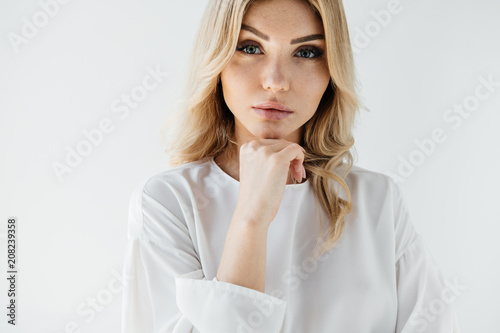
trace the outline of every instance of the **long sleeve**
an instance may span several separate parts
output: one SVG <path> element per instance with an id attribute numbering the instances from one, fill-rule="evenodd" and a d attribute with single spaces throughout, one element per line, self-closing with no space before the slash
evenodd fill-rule
<path id="1" fill-rule="evenodd" d="M 396 220 L 396 275 L 398 306 L 396 333 L 420 333 L 424 332 L 435 333 L 459 333 L 459 329 L 453 302 L 464 288 L 455 281 L 445 281 L 443 275 L 426 246 L 422 236 L 417 233 L 398 185 L 393 183 Z"/>
<path id="2" fill-rule="evenodd" d="M 177 333 L 198 332 L 205 333 L 248 332 L 254 329 L 266 332 L 280 332 L 287 302 L 255 290 L 205 277 L 199 255 L 196 250 L 186 223 L 181 212 L 190 205 L 177 203 L 174 199 L 177 191 L 168 192 L 169 187 L 150 180 L 137 187 L 132 195 L 129 208 L 128 243 L 124 266 L 124 276 L 134 276 L 131 280 L 124 283 L 124 289 L 122 309 L 122 333 L 160 333 L 173 332 Z M 166 205 L 176 205 L 167 210 Z"/>

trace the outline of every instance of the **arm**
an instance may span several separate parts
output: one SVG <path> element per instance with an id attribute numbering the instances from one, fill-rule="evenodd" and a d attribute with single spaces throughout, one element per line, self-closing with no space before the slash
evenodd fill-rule
<path id="1" fill-rule="evenodd" d="M 396 333 L 418 333 L 422 332 L 437 333 L 459 333 L 459 329 L 455 311 L 453 304 L 466 286 L 462 286 L 455 278 L 455 282 L 445 281 L 441 271 L 428 251 L 420 235 L 407 249 L 396 264 L 398 305 L 398 316 Z"/>
<path id="2" fill-rule="evenodd" d="M 246 220 L 241 217 L 237 208 L 233 216 L 226 238 L 225 245 L 221 260 L 217 274 L 217 280 L 235 284 L 248 288 L 254 289 L 261 292 L 265 292 L 266 249 L 267 237 L 267 227 L 262 223 L 256 223 Z"/>
<path id="3" fill-rule="evenodd" d="M 441 271 L 426 246 L 422 236 L 416 230 L 401 191 L 397 184 L 391 180 L 395 213 L 396 254 L 395 261 L 398 304 L 398 311 L 396 327 L 396 333 L 415 333 L 420 332 L 459 333 L 459 328 L 453 304 L 457 296 L 453 294 L 458 288 L 450 288 L 451 284 L 444 279 Z"/>
<path id="4" fill-rule="evenodd" d="M 122 333 L 151 333 L 164 332 L 185 333 L 190 332 L 217 333 L 259 330 L 272 333 L 280 332 L 287 302 L 256 290 L 227 282 L 219 281 L 213 277 L 206 277 L 185 219 L 190 219 L 181 213 L 186 209 L 196 209 L 193 203 L 179 203 L 178 192 L 159 182 L 153 180 L 140 186 L 134 192 L 130 202 L 129 215 L 128 244 L 124 268 L 124 276 L 133 276 L 132 280 L 124 282 L 122 313 Z M 251 315 L 264 306 L 270 315 L 265 317 L 258 327 L 252 327 Z"/>
<path id="5" fill-rule="evenodd" d="M 266 254 L 267 232 L 269 226 L 276 215 L 282 199 L 288 176 L 290 172 L 298 182 L 306 176 L 303 164 L 305 150 L 300 146 L 285 140 L 268 139 L 254 140 L 241 145 L 238 159 L 240 160 L 240 191 L 237 205 L 227 234 L 223 253 L 217 274 L 217 279 L 260 291 L 265 293 Z"/>

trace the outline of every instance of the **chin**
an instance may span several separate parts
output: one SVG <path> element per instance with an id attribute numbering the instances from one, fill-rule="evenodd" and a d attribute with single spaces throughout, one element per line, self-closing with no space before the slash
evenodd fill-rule
<path id="1" fill-rule="evenodd" d="M 264 129 L 259 129 L 261 130 L 254 131 L 252 134 L 256 137 L 263 139 L 284 139 L 289 135 L 280 130 Z"/>

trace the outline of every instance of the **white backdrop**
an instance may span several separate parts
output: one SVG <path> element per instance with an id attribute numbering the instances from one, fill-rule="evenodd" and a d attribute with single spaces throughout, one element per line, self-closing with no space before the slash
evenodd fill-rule
<path id="1" fill-rule="evenodd" d="M 120 332 L 121 316 L 120 278 L 126 242 L 128 202 L 132 190 L 140 180 L 168 168 L 168 157 L 164 152 L 161 128 L 179 97 L 179 82 L 184 79 L 192 41 L 206 1 L 119 1 L 35 0 L 15 1 L 0 0 L 0 273 L 1 332 L 51 333 L 74 332 Z M 500 2 L 491 0 L 356 0 L 345 0 L 363 101 L 371 111 L 363 110 L 356 129 L 356 147 L 359 166 L 391 175 L 400 182 L 417 227 L 447 279 L 461 286 L 454 302 L 462 332 L 500 332 L 500 279 L 498 234 L 500 230 L 499 196 L 500 90 Z M 17 290 L 16 327 L 7 324 L 7 222 L 9 217 L 17 217 Z M 84 152 L 77 158 L 75 151 Z"/>

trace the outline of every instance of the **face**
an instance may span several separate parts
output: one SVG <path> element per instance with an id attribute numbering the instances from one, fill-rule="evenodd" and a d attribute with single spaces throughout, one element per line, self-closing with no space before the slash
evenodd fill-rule
<path id="1" fill-rule="evenodd" d="M 268 0 L 255 2 L 248 10 L 244 18 L 236 52 L 221 73 L 221 81 L 225 102 L 234 115 L 236 140 L 240 145 L 255 139 L 284 139 L 298 144 L 302 135 L 302 127 L 314 114 L 329 83 L 330 76 L 326 60 L 326 50 L 323 27 L 320 19 L 311 12 L 308 5 L 299 0 Z M 277 116 L 286 115 L 278 119 L 270 119 L 272 112 L 259 110 L 256 106 L 272 102 L 279 103 L 291 112 L 278 112 Z M 263 108 L 273 107 L 268 105 Z"/>

